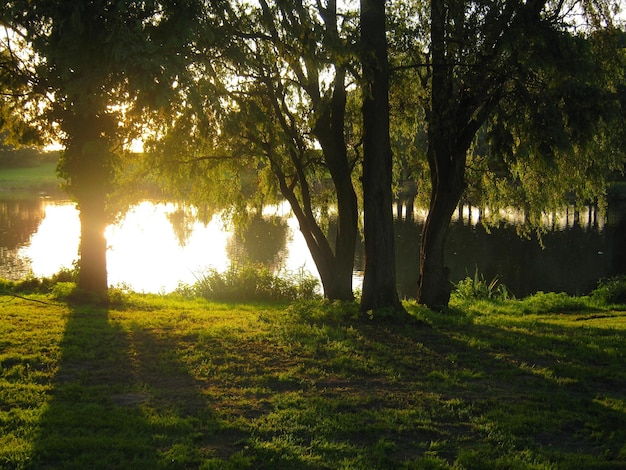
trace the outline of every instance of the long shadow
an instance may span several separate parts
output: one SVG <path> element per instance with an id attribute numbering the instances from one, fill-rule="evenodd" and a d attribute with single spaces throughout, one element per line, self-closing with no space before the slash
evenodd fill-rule
<path id="1" fill-rule="evenodd" d="M 326 462 L 354 458 L 354 453 L 364 453 L 363 468 L 397 468 L 430 452 L 451 463 L 457 460 L 466 468 L 532 468 L 532 461 L 549 468 L 590 468 L 591 463 L 610 468 L 626 468 L 626 371 L 621 338 L 588 329 L 590 341 L 575 327 L 537 323 L 537 335 L 526 328 L 482 325 L 461 316 L 457 323 L 451 320 L 426 328 L 354 320 L 349 329 L 331 318 L 307 318 L 305 323 L 320 323 L 315 343 L 303 337 L 302 320 L 276 329 L 289 348 L 275 348 L 272 341 L 244 341 L 220 335 L 201 345 L 194 333 L 180 338 L 166 327 L 142 326 L 127 319 L 116 323 L 116 313 L 86 307 L 73 309 L 62 342 L 62 358 L 49 405 L 40 423 L 40 434 L 35 443 L 31 468 L 108 469 L 198 468 L 213 458 L 226 460 L 241 450 L 257 468 L 317 468 L 297 455 L 286 455 L 280 439 L 291 439 L 308 446 L 311 454 Z M 229 366 L 218 375 L 191 373 L 207 357 L 216 366 L 223 362 Z M 182 361 L 186 349 L 202 356 Z"/>
<path id="2" fill-rule="evenodd" d="M 426 452 L 466 468 L 626 468 L 626 379 L 623 336 L 588 329 L 590 337 L 575 327 L 546 324 L 536 324 L 537 334 L 521 328 L 475 324 L 470 318 L 459 315 L 458 322 L 445 320 L 430 328 L 418 328 L 410 325 L 382 324 L 356 322 L 351 326 L 355 338 L 353 360 L 343 359 L 329 375 L 315 384 L 328 397 L 362 397 L 369 407 L 354 399 L 355 406 L 341 408 L 342 413 L 350 413 L 361 424 L 326 439 L 361 445 L 366 449 L 374 449 L 380 441 L 393 443 L 385 458 L 389 468 L 424 457 Z M 377 422 L 387 422 L 387 416 L 398 417 L 394 427 L 378 427 Z M 323 351 L 327 361 L 335 355 L 333 350 Z M 329 319 L 321 319 L 319 326 L 327 324 Z"/>
<path id="3" fill-rule="evenodd" d="M 194 464 L 202 456 L 186 452 L 188 442 L 210 439 L 210 432 L 206 437 L 199 434 L 213 426 L 211 408 L 200 394 L 192 378 L 178 360 L 170 344 L 162 344 L 148 331 L 124 331 L 119 324 L 111 321 L 107 309 L 95 307 L 76 307 L 70 315 L 61 345 L 62 354 L 51 398 L 40 422 L 39 436 L 34 443 L 30 469 L 111 469 L 176 468 Z M 195 414 L 193 425 L 188 420 L 190 411 Z"/>
<path id="4" fill-rule="evenodd" d="M 443 410 L 438 432 L 449 440 L 448 448 L 440 453 L 452 461 L 459 456 L 454 444 L 478 442 L 468 465 L 486 469 L 495 464 L 494 458 L 519 458 L 521 463 L 530 455 L 540 456 L 543 461 L 555 463 L 555 468 L 586 468 L 590 465 L 600 465 L 604 468 L 626 468 L 626 415 L 623 411 L 626 400 L 626 363 L 624 356 L 623 335 L 598 330 L 589 338 L 573 327 L 544 324 L 536 324 L 537 335 L 521 328 L 506 328 L 469 323 L 420 331 L 387 330 L 387 342 L 369 327 L 359 330 L 368 338 L 379 343 L 380 351 L 403 343 L 405 361 L 394 364 L 398 374 L 406 377 L 414 374 L 413 381 L 418 388 L 424 388 L 437 395 L 442 403 L 454 403 L 457 417 Z M 421 355 L 433 355 L 430 370 L 423 361 L 414 360 Z M 398 353 L 388 350 L 389 358 Z"/>

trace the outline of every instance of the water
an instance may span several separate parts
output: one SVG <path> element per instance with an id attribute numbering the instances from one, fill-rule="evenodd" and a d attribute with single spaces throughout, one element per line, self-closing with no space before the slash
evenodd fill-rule
<path id="1" fill-rule="evenodd" d="M 181 283 L 193 283 L 199 274 L 209 269 L 224 271 L 232 261 L 242 262 L 246 259 L 267 264 L 276 269 L 296 272 L 302 269 L 315 273 L 314 265 L 294 219 L 286 216 L 284 207 L 267 208 L 263 218 L 253 220 L 246 232 L 236 231 L 217 215 L 206 225 L 198 221 L 193 210 L 172 204 L 160 204 L 144 201 L 130 210 L 122 219 L 107 227 L 105 234 L 108 246 L 107 259 L 109 283 L 114 286 L 122 284 L 140 292 L 170 292 Z M 78 211 L 70 201 L 32 200 L 0 201 L 0 277 L 18 279 L 31 273 L 37 276 L 50 276 L 65 267 L 71 267 L 77 258 L 80 230 Z"/>
<path id="2" fill-rule="evenodd" d="M 453 221 L 446 247 L 446 264 L 450 269 L 451 279 L 454 283 L 467 276 L 474 276 L 476 269 L 489 282 L 496 277 L 503 284 L 518 298 L 540 291 L 549 292 L 566 292 L 572 295 L 586 294 L 595 288 L 599 279 L 626 273 L 626 204 L 615 203 L 605 219 L 592 212 L 590 216 L 575 218 L 573 212 L 562 213 L 539 238 L 534 234 L 527 238 L 520 237 L 514 224 L 506 224 L 488 231 L 482 224 L 461 217 Z M 398 252 L 397 265 L 405 267 L 398 270 L 399 291 L 409 297 L 415 295 L 415 285 L 418 274 L 419 246 L 422 223 L 396 221 L 397 245 Z"/>
<path id="3" fill-rule="evenodd" d="M 172 204 L 160 204 L 144 201 L 107 229 L 109 281 L 111 285 L 125 285 L 139 292 L 170 292 L 181 283 L 194 283 L 197 275 L 210 268 L 223 271 L 231 264 L 248 260 L 264 263 L 274 269 L 295 272 L 302 270 L 318 275 L 295 219 L 286 205 L 265 208 L 263 217 L 254 218 L 246 228 L 237 230 L 216 215 L 207 225 L 197 221 L 194 210 Z M 450 267 L 452 282 L 478 271 L 489 281 L 496 276 L 518 297 L 538 291 L 562 291 L 574 294 L 588 293 L 600 278 L 626 272 L 626 203 L 611 204 L 606 220 L 592 212 L 575 217 L 573 212 L 561 214 L 550 222 L 550 229 L 542 237 L 543 249 L 535 237 L 524 239 L 519 237 L 514 226 L 508 225 L 488 232 L 476 222 L 477 214 L 467 209 L 453 221 L 447 245 L 446 264 Z M 72 202 L 33 198 L 0 201 L 0 277 L 17 279 L 31 273 L 37 276 L 50 276 L 64 267 L 71 267 L 77 256 L 80 229 L 77 210 Z M 420 236 L 424 213 L 416 210 L 414 220 L 396 220 L 398 287 L 402 296 L 415 296 L 418 274 Z M 359 288 L 363 267 L 362 246 L 358 246 L 355 264 L 355 286 Z"/>

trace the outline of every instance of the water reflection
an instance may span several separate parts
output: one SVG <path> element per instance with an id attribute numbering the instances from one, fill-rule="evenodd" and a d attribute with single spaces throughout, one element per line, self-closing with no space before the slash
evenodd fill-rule
<path id="1" fill-rule="evenodd" d="M 547 214 L 544 221 L 548 230 L 539 236 L 532 234 L 526 238 L 519 236 L 516 224 L 523 221 L 523 213 L 513 211 L 500 213 L 503 222 L 496 228 L 486 229 L 479 221 L 485 214 L 474 207 L 461 207 L 453 219 L 446 246 L 445 261 L 451 272 L 451 281 L 457 282 L 468 275 L 473 276 L 476 269 L 489 281 L 496 277 L 510 289 L 515 296 L 521 297 L 540 291 L 566 292 L 573 295 L 589 293 L 601 278 L 626 273 L 626 247 L 624 236 L 626 232 L 626 203 L 615 200 L 610 206 L 606 218 L 600 216 L 596 208 L 590 207 L 581 212 L 568 207 L 559 213 Z M 421 233 L 426 213 L 417 212 L 412 219 L 395 221 L 399 293 L 405 297 L 415 297 L 419 268 L 419 254 Z"/>
<path id="2" fill-rule="evenodd" d="M 44 216 L 44 201 L 36 198 L 21 200 L 12 200 L 0 201 L 0 276 L 7 278 L 21 277 L 29 271 L 29 261 L 18 256 L 17 249 L 26 244 L 32 235 L 36 232 L 39 225 Z"/>
<path id="3" fill-rule="evenodd" d="M 221 269 L 229 264 L 225 248 L 230 233 L 224 230 L 223 223 L 215 218 L 207 226 L 199 222 L 193 216 L 193 211 L 181 217 L 181 208 L 174 204 L 155 204 L 148 202 L 143 202 L 129 211 L 124 218 L 114 225 L 108 227 L 106 235 L 109 246 L 107 257 L 110 285 L 124 284 L 135 290 L 148 292 L 169 291 L 175 289 L 179 282 L 193 283 L 198 272 L 210 267 Z"/>
<path id="4" fill-rule="evenodd" d="M 107 228 L 109 280 L 112 285 L 123 283 L 138 291 L 153 292 L 174 290 L 180 282 L 193 283 L 197 274 L 211 267 L 223 272 L 232 263 L 242 263 L 247 260 L 262 263 L 275 270 L 317 272 L 296 221 L 285 205 L 265 208 L 263 215 L 254 215 L 245 223 L 236 228 L 215 215 L 208 224 L 199 222 L 195 208 L 173 204 L 157 204 L 146 201 L 134 207 L 115 224 Z M 550 230 L 543 234 L 543 250 L 536 237 L 521 239 L 513 224 L 504 222 L 500 228 L 487 231 L 478 221 L 483 214 L 475 208 L 461 208 L 452 224 L 447 246 L 446 263 L 450 268 L 453 281 L 458 281 L 477 268 L 488 279 L 498 276 L 518 297 L 541 290 L 585 293 L 592 289 L 599 278 L 626 272 L 626 258 L 624 238 L 626 231 L 626 203 L 617 201 L 610 206 L 606 222 L 592 213 L 576 214 L 572 211 L 551 216 Z M 77 257 L 80 230 L 77 211 L 72 203 L 33 199 L 28 201 L 0 201 L 0 276 L 14 279 L 22 277 L 30 270 L 37 276 L 50 276 L 63 267 L 70 267 Z M 415 297 L 419 265 L 419 248 L 424 212 L 416 209 L 409 218 L 395 221 L 399 292 L 404 297 Z M 360 287 L 363 265 L 362 246 L 358 246 L 355 264 L 355 287 Z M 334 232 L 334 221 L 329 219 L 329 234 Z M 521 215 L 513 213 L 505 216 L 513 218 Z"/>
<path id="5" fill-rule="evenodd" d="M 179 247 L 184 247 L 187 243 L 187 241 L 193 233 L 195 224 L 197 220 L 196 214 L 192 207 L 191 207 L 185 205 L 175 206 L 175 209 L 165 215 L 171 224 L 175 235 L 178 240 Z"/>
<path id="6" fill-rule="evenodd" d="M 62 267 L 71 267 L 77 256 L 78 242 L 80 235 L 80 225 L 77 211 L 73 204 L 66 203 L 44 202 L 44 216 L 36 232 L 32 236 L 29 243 L 21 248 L 18 253 L 20 257 L 28 259 L 33 273 L 37 276 L 54 274 Z"/>
<path id="7" fill-rule="evenodd" d="M 220 271 L 227 269 L 231 262 L 242 263 L 246 260 L 265 263 L 272 268 L 292 271 L 305 270 L 315 272 L 314 264 L 294 221 L 285 216 L 284 207 L 268 208 L 263 217 L 256 216 L 236 230 L 217 215 L 207 224 L 198 221 L 194 208 L 173 204 L 158 204 L 145 201 L 131 209 L 123 218 L 107 228 L 106 236 L 109 249 L 107 255 L 109 282 L 113 285 L 124 285 L 141 292 L 172 291 L 181 283 L 194 283 L 198 274 L 210 268 Z M 36 199 L 28 203 L 6 202 L 1 210 L 8 216 L 0 217 L 0 232 L 9 234 L 2 239 L 2 255 L 0 276 L 10 279 L 20 279 L 31 272 L 36 276 L 50 276 L 65 267 L 70 268 L 77 258 L 80 230 L 78 214 L 73 203 Z"/>
<path id="8" fill-rule="evenodd" d="M 229 238 L 226 248 L 229 259 L 233 262 L 240 264 L 248 262 L 263 264 L 273 271 L 279 271 L 286 268 L 287 244 L 292 238 L 286 220 L 278 215 L 263 216 L 255 213 L 251 215 L 250 219 L 236 226 L 233 235 Z"/>

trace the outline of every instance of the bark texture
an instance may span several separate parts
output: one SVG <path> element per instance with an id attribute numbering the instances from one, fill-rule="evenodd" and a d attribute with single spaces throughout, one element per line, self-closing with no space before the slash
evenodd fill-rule
<path id="1" fill-rule="evenodd" d="M 360 308 L 362 312 L 390 309 L 399 312 L 405 312 L 397 294 L 395 264 L 395 245 L 392 206 L 393 202 L 391 186 L 392 178 L 392 155 L 389 132 L 388 71 L 385 14 L 385 0 L 361 0 L 361 48 L 364 79 L 363 102 L 362 108 L 364 133 L 363 142 L 364 155 L 363 162 L 363 178 L 365 265 L 361 304 Z"/>

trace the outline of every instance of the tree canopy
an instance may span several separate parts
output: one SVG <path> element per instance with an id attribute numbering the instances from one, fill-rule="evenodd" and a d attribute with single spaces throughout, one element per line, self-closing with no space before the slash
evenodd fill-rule
<path id="1" fill-rule="evenodd" d="M 59 2 L 47 0 L 32 1 L 14 0 L 6 3 L 0 13 L 0 24 L 4 27 L 5 35 L 2 45 L 2 88 L 12 90 L 3 96 L 3 129 L 19 140 L 25 140 L 29 133 L 19 131 L 27 129 L 44 139 L 61 141 L 64 146 L 59 171 L 67 182 L 67 189 L 76 199 L 80 211 L 81 231 L 79 287 L 100 296 L 107 291 L 105 226 L 107 222 L 106 198 L 109 194 L 119 157 L 131 138 L 141 132 L 143 111 L 149 106 L 158 107 L 166 104 L 172 88 L 181 70 L 180 63 L 189 60 L 184 36 L 191 33 L 200 17 L 199 5 L 194 2 L 133 2 L 109 0 Z"/>
<path id="2" fill-rule="evenodd" d="M 358 196 L 363 197 L 366 268 L 362 309 L 402 308 L 394 291 L 392 194 L 425 194 L 429 210 L 422 237 L 418 300 L 433 308 L 447 305 L 450 287 L 443 255 L 449 219 L 463 197 L 493 210 L 508 206 L 524 211 L 529 225 L 539 226 L 542 213 L 575 198 L 576 202 L 602 201 L 608 171 L 624 169 L 625 95 L 624 32 L 612 23 L 620 3 L 606 0 L 583 1 L 449 0 L 439 2 L 363 0 L 359 7 L 349 2 L 298 0 L 205 2 L 200 0 L 147 2 L 114 0 L 78 1 L 10 0 L 0 12 L 0 22 L 5 28 L 0 55 L 0 130 L 17 142 L 42 142 L 51 137 L 65 144 L 60 170 L 82 213 L 81 276 L 84 289 L 106 291 L 106 244 L 103 235 L 114 180 L 133 137 L 144 136 L 149 168 L 165 174 L 169 193 L 212 211 L 229 206 L 239 213 L 282 197 L 290 203 L 320 274 L 327 297 L 352 300 L 352 273 L 359 218 Z M 336 233 L 327 233 L 333 208 L 337 213 Z M 362 191 L 353 183 L 362 176 Z"/>
<path id="3" fill-rule="evenodd" d="M 397 54 L 391 53 L 398 73 L 409 74 L 419 86 L 410 122 L 414 122 L 414 116 L 423 116 L 426 124 L 425 154 L 429 169 L 430 207 L 422 236 L 420 278 L 418 300 L 432 307 L 447 305 L 450 288 L 443 252 L 450 218 L 463 196 L 472 195 L 474 204 L 489 204 L 493 210 L 508 204 L 525 210 L 529 222 L 537 224 L 543 211 L 562 204 L 574 193 L 579 202 L 600 197 L 604 189 L 603 181 L 608 169 L 623 159 L 623 155 L 602 146 L 624 114 L 617 85 L 623 80 L 623 51 L 615 40 L 622 33 L 612 27 L 610 10 L 606 2 L 483 2 L 447 1 L 415 4 L 415 9 L 398 9 L 400 16 L 396 22 L 407 28 L 410 38 L 394 35 Z M 590 23 L 580 23 L 585 17 Z"/>
<path id="4" fill-rule="evenodd" d="M 198 80 L 186 90 L 185 109 L 180 111 L 176 120 L 161 130 L 166 139 L 156 139 L 152 148 L 162 159 L 166 174 L 174 177 L 175 187 L 181 188 L 181 179 L 195 182 L 190 189 L 199 204 L 214 203 L 233 206 L 245 211 L 250 201 L 254 205 L 272 201 L 277 193 L 288 201 L 296 217 L 320 275 L 326 296 L 332 299 L 352 299 L 352 273 L 357 235 L 357 199 L 352 180 L 354 168 L 358 155 L 350 114 L 349 86 L 355 79 L 354 49 L 355 19 L 350 11 L 339 11 L 336 2 L 280 1 L 270 3 L 261 0 L 258 5 L 233 3 L 220 14 L 214 26 L 227 41 L 206 48 L 198 65 Z M 333 244 L 325 231 L 331 206 L 337 207 L 337 227 Z M 181 159 L 172 159 L 173 154 L 185 156 Z"/>

